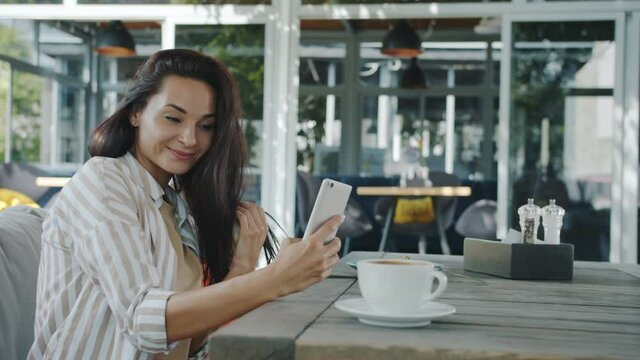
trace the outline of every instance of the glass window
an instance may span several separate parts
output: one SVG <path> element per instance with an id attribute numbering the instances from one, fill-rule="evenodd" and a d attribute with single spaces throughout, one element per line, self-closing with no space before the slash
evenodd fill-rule
<path id="1" fill-rule="evenodd" d="M 382 4 L 391 3 L 395 4 L 408 3 L 424 3 L 424 0 L 302 0 L 302 4 Z M 513 0 L 439 0 L 438 3 L 470 3 L 474 2 L 478 3 L 483 2 L 509 2 Z"/>
<path id="2" fill-rule="evenodd" d="M 445 158 L 446 136 L 446 119 L 447 103 L 445 95 L 436 97 L 427 97 L 425 100 L 426 131 L 425 147 L 427 151 L 425 152 L 426 164 L 431 171 L 445 171 Z"/>
<path id="3" fill-rule="evenodd" d="M 39 30 L 38 43 L 39 49 L 37 65 L 46 67 L 58 73 L 68 75 L 83 81 L 85 65 L 85 57 L 89 48 L 87 42 L 80 37 L 85 31 L 82 23 L 66 22 L 62 22 L 56 23 L 57 27 L 45 22 L 38 22 Z M 89 33 L 83 34 L 88 37 Z"/>
<path id="4" fill-rule="evenodd" d="M 392 59 L 380 52 L 382 44 L 377 42 L 362 42 L 360 45 L 360 71 L 359 69 L 360 80 L 363 85 L 386 88 L 399 86 L 398 85 L 403 63 L 401 59 Z"/>
<path id="5" fill-rule="evenodd" d="M 362 132 L 361 136 L 363 157 L 372 149 L 381 150 L 381 157 L 384 168 L 372 173 L 378 175 L 398 175 L 409 166 L 426 166 L 432 171 L 446 171 L 445 160 L 447 151 L 447 118 L 453 119 L 453 159 L 454 173 L 463 179 L 478 180 L 495 178 L 495 149 L 494 138 L 491 133 L 496 125 L 497 117 L 495 112 L 486 120 L 483 116 L 483 98 L 477 97 L 432 96 L 421 98 L 381 95 L 363 97 L 363 107 Z M 362 170 L 362 174 L 372 174 L 366 170 Z"/>
<path id="6" fill-rule="evenodd" d="M 455 144 L 454 173 L 458 176 L 464 178 L 483 178 L 482 169 L 483 141 L 492 141 L 492 139 L 485 139 L 484 132 L 484 123 L 482 117 L 482 99 L 475 97 L 455 97 L 455 134 L 454 138 Z M 494 119 L 487 119 L 488 122 Z"/>
<path id="7" fill-rule="evenodd" d="M 245 5 L 256 5 L 263 4 L 270 5 L 272 0 L 78 0 L 78 4 L 173 4 L 198 5 L 207 4 L 226 5 L 224 4 Z"/>
<path id="8" fill-rule="evenodd" d="M 210 55 L 220 60 L 227 66 L 238 82 L 244 115 L 245 138 L 247 142 L 251 171 L 255 176 L 250 182 L 245 195 L 245 199 L 256 202 L 260 200 L 260 170 L 262 162 L 262 139 L 263 127 L 264 61 L 264 52 L 265 32 L 264 25 L 177 25 L 176 30 L 175 48 L 190 48 Z"/>
<path id="9" fill-rule="evenodd" d="M 37 58 L 35 48 L 35 34 L 34 27 L 36 26 L 34 21 L 28 20 L 0 19 L 0 54 L 31 63 L 36 63 Z"/>
<path id="10" fill-rule="evenodd" d="M 500 85 L 500 68 L 502 53 L 502 42 L 491 42 L 492 50 L 493 75 L 492 84 L 499 87 Z"/>
<path id="11" fill-rule="evenodd" d="M 585 1 L 603 1 L 601 0 L 543 0 L 541 1 L 550 2 L 556 2 L 561 1 L 566 2 Z M 542 0 L 526 0 L 529 2 L 539 2 Z M 621 0 L 624 1 L 640 1 L 638 0 Z"/>
<path id="12" fill-rule="evenodd" d="M 378 96 L 364 96 L 363 101 L 363 111 L 361 140 L 362 148 L 361 158 L 367 161 L 366 165 L 361 163 L 361 175 L 397 175 L 402 173 L 407 166 L 429 164 L 428 151 L 428 124 L 425 120 L 420 104 L 420 99 L 412 97 L 401 97 L 385 95 Z"/>
<path id="13" fill-rule="evenodd" d="M 297 166 L 299 170 L 319 174 L 337 174 L 339 167 L 339 157 L 342 123 L 340 119 L 340 99 L 332 94 L 327 95 L 301 95 L 299 99 L 299 110 L 296 142 L 297 150 Z"/>
<path id="14" fill-rule="evenodd" d="M 4 162 L 5 160 L 6 143 L 8 135 L 7 134 L 7 101 L 6 101 L 9 90 L 10 91 L 9 87 L 10 79 L 10 67 L 8 63 L 0 61 L 0 162 Z"/>
<path id="15" fill-rule="evenodd" d="M 122 58 L 102 56 L 101 76 L 104 82 L 112 84 L 125 83 L 132 79 L 139 66 L 140 66 L 147 60 L 147 56 L 124 57 Z"/>
<path id="16" fill-rule="evenodd" d="M 5 4 L 62 4 L 64 0 L 2 0 L 0 3 Z"/>
<path id="17" fill-rule="evenodd" d="M 33 163 L 43 165 L 57 164 L 66 162 L 83 163 L 85 155 L 84 145 L 85 131 L 84 88 L 88 73 L 85 59 L 88 52 L 88 34 L 86 24 L 66 21 L 56 22 L 21 20 L 0 20 L 0 45 L 1 53 L 20 62 L 28 62 L 39 68 L 51 69 L 55 74 L 40 72 L 15 66 L 13 73 L 12 88 L 8 87 L 9 65 L 4 62 L 1 69 L 3 85 L 0 94 L 3 100 L 1 120 L 2 132 L 2 157 L 6 157 L 5 150 L 9 141 L 11 161 Z M 6 104 L 7 94 L 11 91 L 11 133 L 7 134 Z"/>
<path id="18" fill-rule="evenodd" d="M 88 44 L 79 36 L 72 33 L 80 34 L 84 32 L 82 23 L 64 22 L 49 23 L 44 21 L 5 19 L 0 21 L 0 54 L 38 66 L 52 70 L 59 74 L 69 75 L 83 81 L 84 69 L 84 60 L 88 50 Z"/>
<path id="19" fill-rule="evenodd" d="M 102 102 L 103 118 L 113 113 L 126 89 L 128 83 L 133 77 L 139 66 L 143 64 L 149 56 L 161 49 L 161 27 L 159 23 L 155 22 L 138 22 L 124 24 L 132 36 L 136 45 L 136 55 L 131 57 L 121 57 L 99 56 L 99 68 L 100 84 L 103 90 L 102 97 Z"/>
<path id="20" fill-rule="evenodd" d="M 85 93 L 83 89 L 74 88 L 69 86 L 59 85 L 59 113 L 57 125 L 52 133 L 54 142 L 53 147 L 56 158 L 51 160 L 55 163 L 74 163 L 78 164 L 83 163 L 85 154 L 84 141 L 85 125 L 84 127 L 85 112 L 84 101 Z"/>
<path id="21" fill-rule="evenodd" d="M 426 68 L 426 74 L 428 85 L 436 87 L 475 86 L 483 85 L 484 81 L 487 42 L 449 42 L 445 43 L 427 42 L 423 44 L 424 51 L 420 58 L 421 67 Z"/>
<path id="22" fill-rule="evenodd" d="M 418 65 L 425 75 L 428 88 L 429 87 L 481 86 L 484 82 L 487 42 L 451 42 L 445 43 L 423 42 L 423 52 L 418 58 Z M 382 43 L 362 42 L 360 48 L 360 80 L 363 85 L 386 88 L 399 86 L 402 75 L 407 69 L 411 61 L 407 59 L 390 58 L 380 52 Z"/>
<path id="23" fill-rule="evenodd" d="M 575 257 L 579 260 L 608 260 L 613 152 L 613 84 L 615 65 L 614 21 L 586 21 L 582 22 L 538 22 L 514 23 L 513 30 L 511 87 L 513 91 L 511 101 L 510 138 L 511 224 L 517 223 L 517 207 L 525 203 L 528 197 L 534 197 L 539 205 L 545 205 L 552 197 L 567 211 L 562 236 L 564 242 L 575 243 Z"/>
<path id="24" fill-rule="evenodd" d="M 344 43 L 327 43 L 303 41 L 300 46 L 299 57 L 300 55 L 300 85 L 318 85 L 331 87 L 342 84 L 343 80 L 343 66 L 346 53 L 346 47 Z"/>
<path id="25" fill-rule="evenodd" d="M 12 161 L 21 162 L 28 162 L 39 163 L 42 155 L 41 150 L 41 141 L 43 137 L 42 126 L 43 122 L 50 123 L 49 119 L 44 119 L 45 116 L 50 116 L 52 108 L 50 94 L 52 82 L 36 75 L 18 71 L 13 71 L 12 106 L 11 149 L 11 157 Z"/>

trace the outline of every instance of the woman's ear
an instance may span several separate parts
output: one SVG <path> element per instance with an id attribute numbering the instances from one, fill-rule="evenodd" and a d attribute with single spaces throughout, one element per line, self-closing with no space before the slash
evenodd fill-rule
<path id="1" fill-rule="evenodd" d="M 140 114 L 136 113 L 132 115 L 130 119 L 130 124 L 134 127 L 138 127 L 139 123 L 139 115 Z"/>

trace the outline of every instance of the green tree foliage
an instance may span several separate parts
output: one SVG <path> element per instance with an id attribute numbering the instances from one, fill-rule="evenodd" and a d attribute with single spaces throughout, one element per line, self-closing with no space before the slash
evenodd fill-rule
<path id="1" fill-rule="evenodd" d="M 524 146 L 526 166 L 534 166 L 540 153 L 540 133 L 541 121 L 545 118 L 550 119 L 550 145 L 556 154 L 562 154 L 564 145 L 565 99 L 575 79 L 576 72 L 592 58 L 591 48 L 559 47 L 553 46 L 553 42 L 578 42 L 611 41 L 614 37 L 613 22 L 609 21 L 592 22 L 569 22 L 565 23 L 545 22 L 519 23 L 514 26 L 514 43 L 547 41 L 552 45 L 543 49 L 513 48 L 512 88 L 514 112 L 511 128 L 512 134 L 523 134 L 522 138 L 511 136 L 510 153 L 515 154 Z M 564 167 L 562 155 L 551 157 L 550 172 L 561 173 Z M 524 144 L 520 143 L 520 139 L 524 140 Z"/>
<path id="2" fill-rule="evenodd" d="M 5 4 L 62 4 L 63 0 L 0 0 L 0 3 Z"/>
<path id="3" fill-rule="evenodd" d="M 0 162 L 4 162 L 6 143 L 6 101 L 3 100 L 6 99 L 8 91 L 8 85 L 9 83 L 8 78 L 10 73 L 10 69 L 8 63 L 2 62 L 0 60 Z M 0 28 L 0 34 L 4 33 Z"/>
<path id="4" fill-rule="evenodd" d="M 43 86 L 42 79 L 36 75 L 15 71 L 13 77 L 13 88 L 9 89 L 10 68 L 8 63 L 0 63 L 0 159 L 4 158 L 7 135 L 5 132 L 7 119 L 6 99 L 9 91 L 12 91 L 12 114 L 13 124 L 11 136 L 12 140 L 12 161 L 24 161 L 35 162 L 39 160 L 40 144 L 40 99 Z M 18 59 L 27 59 L 31 57 L 27 41 L 20 38 L 20 34 L 13 28 L 0 24 L 0 54 Z"/>
<path id="5" fill-rule="evenodd" d="M 297 135 L 299 139 L 297 142 L 297 165 L 307 165 L 310 172 L 313 172 L 314 166 L 315 146 L 323 141 L 325 134 L 326 110 L 326 98 L 315 95 L 308 95 L 299 99 L 298 124 Z"/>

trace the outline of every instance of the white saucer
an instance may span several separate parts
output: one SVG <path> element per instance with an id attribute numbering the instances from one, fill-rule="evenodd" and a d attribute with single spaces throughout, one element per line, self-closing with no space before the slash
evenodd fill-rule
<path id="1" fill-rule="evenodd" d="M 379 313 L 373 310 L 369 304 L 361 297 L 357 298 L 339 300 L 335 303 L 335 307 L 340 310 L 358 318 L 360 322 L 371 325 L 402 328 L 427 326 L 432 320 L 455 313 L 455 308 L 447 304 L 436 302 L 429 302 L 425 304 L 416 313 L 402 314 L 399 315 Z"/>

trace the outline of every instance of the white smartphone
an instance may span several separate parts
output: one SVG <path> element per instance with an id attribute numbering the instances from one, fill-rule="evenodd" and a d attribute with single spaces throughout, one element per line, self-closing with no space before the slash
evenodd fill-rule
<path id="1" fill-rule="evenodd" d="M 343 215 L 349 198 L 352 187 L 349 185 L 329 179 L 324 179 L 322 183 L 313 207 L 303 238 L 304 241 L 322 226 L 327 220 L 336 215 Z M 336 231 L 325 239 L 325 244 L 331 241 L 336 236 Z"/>

